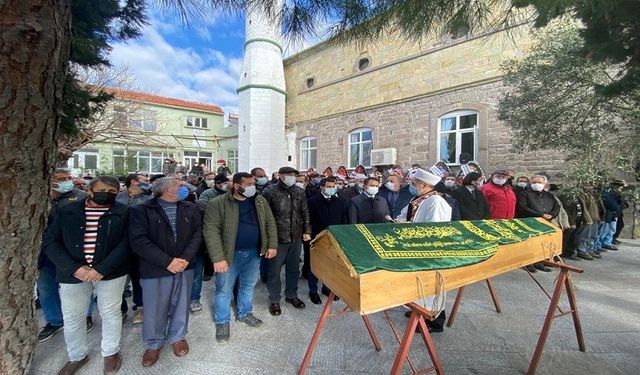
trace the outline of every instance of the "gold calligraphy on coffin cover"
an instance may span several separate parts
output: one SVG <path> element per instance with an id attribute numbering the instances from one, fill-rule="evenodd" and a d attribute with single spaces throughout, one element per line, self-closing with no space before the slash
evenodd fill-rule
<path id="1" fill-rule="evenodd" d="M 401 248 L 400 242 L 395 246 L 387 246 L 375 236 L 398 235 L 391 228 L 405 228 L 413 224 L 381 224 L 364 226 L 371 235 L 367 239 L 356 225 L 337 226 L 318 235 L 312 243 L 311 258 L 311 268 L 313 273 L 355 311 L 367 314 L 401 305 L 437 293 L 438 278 L 444 280 L 443 290 L 451 290 L 531 264 L 557 255 L 562 246 L 562 233 L 543 219 L 523 219 L 499 223 L 501 231 L 508 227 L 513 236 L 502 237 L 497 230 L 491 228 L 492 223 L 473 222 L 453 224 L 462 233 L 461 242 L 435 236 L 402 240 L 405 242 L 455 242 L 463 248 L 453 251 L 465 251 L 465 241 L 471 239 L 476 243 L 490 243 L 489 239 L 498 238 L 496 251 L 491 257 L 451 257 L 429 258 L 422 254 L 422 258 L 380 257 L 368 240 L 381 244 L 379 250 L 406 251 L 412 254 L 426 251 L 419 248 Z M 425 224 L 420 226 L 449 226 L 453 223 Z M 431 248 L 431 252 L 443 249 Z M 421 235 L 432 232 L 420 231 Z M 381 228 L 390 231 L 385 233 Z"/>

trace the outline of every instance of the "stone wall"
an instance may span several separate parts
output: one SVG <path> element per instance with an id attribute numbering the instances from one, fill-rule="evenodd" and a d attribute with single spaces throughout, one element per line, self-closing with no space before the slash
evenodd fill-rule
<path id="1" fill-rule="evenodd" d="M 347 164 L 348 156 L 349 132 L 364 127 L 373 129 L 373 149 L 392 147 L 397 149 L 397 163 L 404 167 L 416 162 L 428 167 L 438 160 L 437 149 L 437 132 L 438 118 L 450 112 L 464 109 L 477 111 L 479 116 L 478 139 L 478 160 L 486 172 L 499 168 L 507 168 L 530 173 L 546 170 L 553 176 L 561 172 L 563 160 L 562 154 L 549 152 L 532 152 L 521 154 L 511 151 L 511 136 L 506 126 L 496 118 L 496 109 L 498 100 L 504 89 L 500 81 L 484 83 L 464 88 L 395 103 L 367 108 L 360 111 L 292 124 L 288 130 L 296 136 L 299 151 L 299 140 L 310 136 L 318 138 L 318 168 L 323 169 L 327 166 L 335 167 Z"/>

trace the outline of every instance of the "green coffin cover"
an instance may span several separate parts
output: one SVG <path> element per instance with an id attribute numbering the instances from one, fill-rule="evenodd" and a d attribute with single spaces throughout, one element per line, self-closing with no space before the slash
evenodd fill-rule
<path id="1" fill-rule="evenodd" d="M 534 218 L 522 218 L 524 219 L 498 220 L 461 221 L 436 223 L 388 224 L 363 224 L 330 226 L 327 230 L 336 240 L 358 274 L 379 270 L 400 271 L 406 272 L 454 268 L 482 262 L 495 254 L 498 246 L 524 241 L 532 237 L 555 232 L 554 226 L 543 223 Z"/>

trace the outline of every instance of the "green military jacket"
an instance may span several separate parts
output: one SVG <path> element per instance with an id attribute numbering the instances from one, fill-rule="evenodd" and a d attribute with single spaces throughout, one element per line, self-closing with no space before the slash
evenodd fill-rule
<path id="1" fill-rule="evenodd" d="M 230 266 L 233 261 L 237 231 L 239 223 L 239 210 L 237 201 L 234 199 L 232 193 L 228 192 L 215 198 L 208 203 L 205 210 L 203 232 L 204 237 L 211 260 L 215 263 L 226 260 Z M 260 231 L 261 243 L 260 254 L 264 255 L 268 249 L 277 249 L 278 242 L 276 225 L 274 217 L 268 203 L 264 197 L 257 195 L 255 198 L 255 204 Z"/>

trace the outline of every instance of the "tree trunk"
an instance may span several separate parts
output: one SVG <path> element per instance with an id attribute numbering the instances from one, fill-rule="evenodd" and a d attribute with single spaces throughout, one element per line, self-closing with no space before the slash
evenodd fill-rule
<path id="1" fill-rule="evenodd" d="M 0 0 L 0 170 L 0 374 L 19 374 L 28 372 L 35 352 L 37 329 L 34 314 L 34 288 L 37 272 L 37 261 L 47 208 L 49 183 L 57 152 L 55 140 L 58 134 L 64 73 L 69 57 L 71 12 L 69 0 Z"/>

